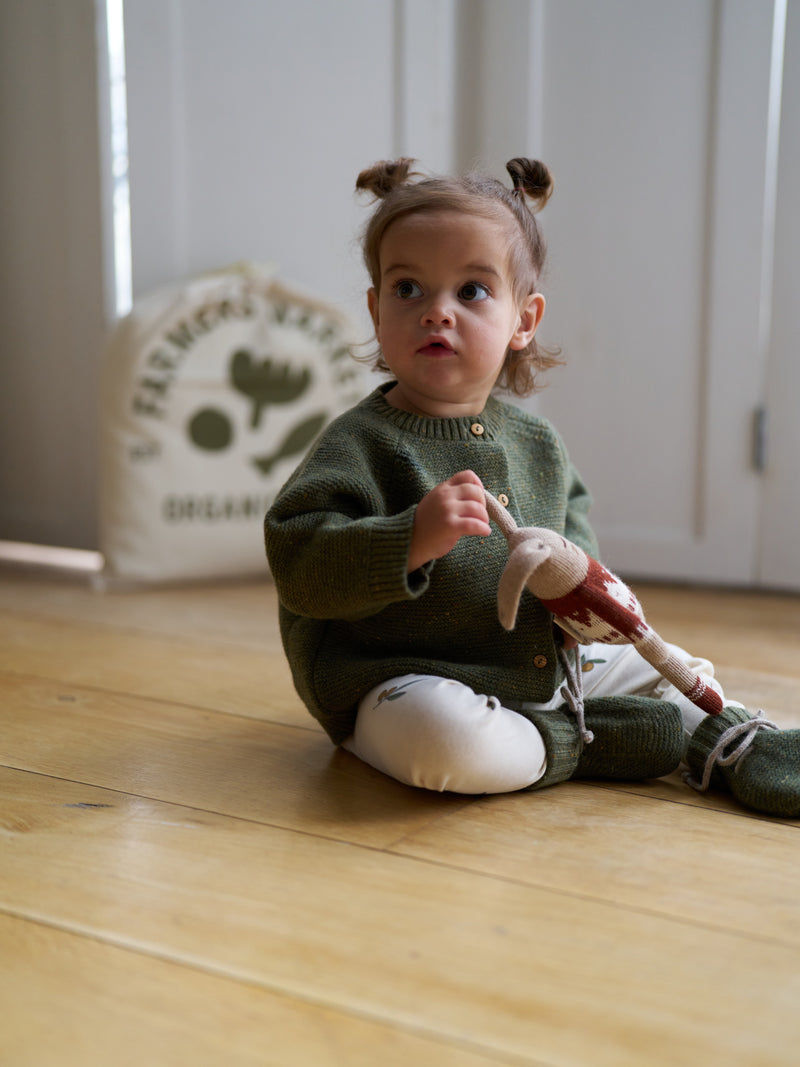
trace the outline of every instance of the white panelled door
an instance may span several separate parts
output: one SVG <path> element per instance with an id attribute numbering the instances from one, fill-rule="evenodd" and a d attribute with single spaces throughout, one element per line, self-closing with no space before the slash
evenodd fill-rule
<path id="1" fill-rule="evenodd" d="M 531 42 L 531 55 L 544 56 L 538 80 L 543 129 L 537 150 L 555 171 L 556 193 L 541 218 L 551 246 L 544 339 L 561 346 L 568 364 L 551 374 L 551 385 L 534 403 L 557 424 L 596 498 L 594 518 L 606 562 L 630 576 L 800 588 L 800 562 L 794 543 L 800 487 L 786 457 L 798 454 L 797 428 L 777 427 L 787 420 L 799 372 L 785 365 L 799 326 L 789 278 L 797 242 L 797 218 L 789 219 L 789 187 L 797 189 L 797 85 L 790 105 L 794 110 L 793 147 L 785 111 L 778 246 L 776 289 L 776 325 L 768 364 L 773 245 L 776 125 L 783 54 L 773 4 L 678 0 L 668 5 L 638 0 L 543 0 L 538 6 L 544 41 Z M 767 395 L 773 446 L 765 473 L 753 462 L 753 420 Z M 797 3 L 791 0 L 791 31 L 796 37 Z"/>
<path id="2" fill-rule="evenodd" d="M 775 588 L 800 590 L 800 374 L 800 312 L 797 305 L 800 288 L 800 212 L 798 208 L 798 190 L 800 186 L 800 1 L 791 0 L 788 7 L 777 193 L 775 255 L 772 294 L 772 324 L 765 392 L 765 458 L 760 516 L 757 583 Z"/>

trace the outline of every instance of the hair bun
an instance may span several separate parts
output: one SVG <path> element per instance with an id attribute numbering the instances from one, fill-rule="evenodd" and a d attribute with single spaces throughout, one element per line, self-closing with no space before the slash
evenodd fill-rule
<path id="1" fill-rule="evenodd" d="M 507 163 L 506 168 L 513 182 L 515 190 L 521 192 L 535 202 L 537 211 L 544 207 L 552 193 L 554 185 L 552 174 L 547 166 L 540 161 L 521 157 L 516 157 Z"/>
<path id="2" fill-rule="evenodd" d="M 381 199 L 389 194 L 393 189 L 407 181 L 415 172 L 411 169 L 416 160 L 411 158 L 402 157 L 392 161 L 385 160 L 376 163 L 359 174 L 356 183 L 356 189 L 371 192 L 376 198 Z"/>

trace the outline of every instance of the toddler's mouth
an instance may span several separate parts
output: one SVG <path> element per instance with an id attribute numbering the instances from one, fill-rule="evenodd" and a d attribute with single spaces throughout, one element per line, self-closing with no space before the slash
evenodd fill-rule
<path id="1" fill-rule="evenodd" d="M 447 340 L 443 338 L 433 337 L 428 339 L 424 345 L 419 350 L 420 353 L 431 356 L 441 356 L 451 354 L 454 350 Z"/>

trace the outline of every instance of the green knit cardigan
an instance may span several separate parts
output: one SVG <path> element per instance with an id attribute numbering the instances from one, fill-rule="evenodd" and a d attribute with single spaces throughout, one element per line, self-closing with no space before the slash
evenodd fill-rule
<path id="1" fill-rule="evenodd" d="M 483 412 L 471 418 L 424 418 L 396 409 L 386 402 L 387 382 L 331 424 L 285 484 L 265 518 L 266 552 L 278 592 L 282 640 L 298 694 L 337 745 L 352 733 L 358 702 L 376 684 L 410 672 L 454 678 L 511 706 L 549 700 L 563 680 L 550 613 L 530 594 L 524 593 L 515 631 L 508 633 L 498 623 L 496 597 L 498 581 L 507 557 L 506 540 L 495 527 L 490 537 L 465 537 L 445 556 L 407 575 L 407 562 L 417 502 L 436 485 L 465 469 L 474 470 L 493 495 L 505 494 L 518 525 L 546 526 L 563 534 L 596 557 L 597 544 L 587 518 L 590 498 L 554 428 L 547 422 L 491 396 Z"/>

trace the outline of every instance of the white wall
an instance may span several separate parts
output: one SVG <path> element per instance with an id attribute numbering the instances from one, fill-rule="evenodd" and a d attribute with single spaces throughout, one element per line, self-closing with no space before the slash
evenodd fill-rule
<path id="1" fill-rule="evenodd" d="M 775 463 L 758 479 L 750 468 L 747 437 L 752 406 L 766 395 L 776 415 L 774 437 L 788 457 L 800 444 L 785 428 L 791 416 L 797 326 L 792 192 L 797 176 L 797 103 L 784 121 L 777 249 L 774 322 L 768 372 L 751 358 L 763 277 L 764 132 L 772 3 L 718 0 L 412 0 L 125 0 L 134 294 L 241 258 L 275 261 L 282 278 L 344 305 L 367 327 L 357 235 L 366 211 L 352 191 L 358 169 L 377 158 L 410 153 L 434 170 L 484 165 L 499 175 L 513 154 L 541 155 L 556 170 L 557 192 L 542 218 L 552 248 L 545 337 L 563 346 L 570 362 L 534 406 L 555 418 L 599 498 L 595 518 L 611 564 L 661 576 L 771 582 L 794 564 L 794 548 L 763 533 L 794 522 L 793 465 Z M 28 0 L 0 7 L 0 88 L 4 89 L 0 147 L 7 160 L 3 203 L 3 346 L 0 367 L 0 536 L 94 547 L 96 511 L 94 421 L 96 370 L 104 326 L 92 0 Z M 785 99 L 797 100 L 799 0 L 789 0 L 790 44 Z"/>
<path id="2" fill-rule="evenodd" d="M 164 283 L 243 259 L 277 262 L 281 276 L 341 302 L 353 299 L 355 286 L 351 244 L 357 218 L 352 193 L 357 166 L 392 153 L 394 136 L 393 5 L 353 0 L 333 5 L 301 0 L 288 4 L 255 4 L 248 0 L 133 0 L 126 5 L 126 27 L 134 297 Z"/>
<path id="3" fill-rule="evenodd" d="M 104 329 L 101 219 L 94 0 L 27 0 L 23 3 L 0 3 L 0 361 L 0 537 L 87 548 L 95 544 L 98 501 L 95 417 L 97 402 L 97 377 Z"/>
<path id="4" fill-rule="evenodd" d="M 276 262 L 281 276 L 360 313 L 364 305 L 364 285 L 356 234 L 364 219 L 364 204 L 353 195 L 357 172 L 371 162 L 414 150 L 430 166 L 447 169 L 453 165 L 453 110 L 454 0 L 340 0 L 336 3 L 296 0 L 290 4 L 231 0 L 127 0 L 125 11 L 127 64 L 134 297 L 161 284 L 243 258 Z"/>

